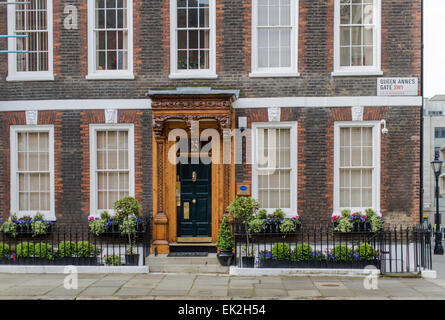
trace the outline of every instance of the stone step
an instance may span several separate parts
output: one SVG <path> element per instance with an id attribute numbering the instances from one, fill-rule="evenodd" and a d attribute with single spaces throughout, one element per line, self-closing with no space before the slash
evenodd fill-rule
<path id="1" fill-rule="evenodd" d="M 146 263 L 149 267 L 150 272 L 175 273 L 223 273 L 229 273 L 229 267 L 221 266 L 215 254 L 210 254 L 206 257 L 169 257 L 165 254 L 151 255 L 146 258 Z"/>

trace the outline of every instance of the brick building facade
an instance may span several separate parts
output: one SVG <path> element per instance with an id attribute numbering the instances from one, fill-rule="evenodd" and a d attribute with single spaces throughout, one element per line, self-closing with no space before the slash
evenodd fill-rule
<path id="1" fill-rule="evenodd" d="M 32 11 L 38 7 L 52 17 L 52 25 L 26 25 L 42 31 L 39 40 L 48 39 L 48 48 L 39 46 L 36 63 L 29 54 L 0 54 L 0 217 L 7 218 L 14 208 L 20 208 L 20 170 L 12 169 L 11 154 L 20 150 L 12 136 L 46 124 L 53 135 L 54 168 L 49 174 L 52 184 L 48 189 L 53 198 L 49 203 L 57 223 L 85 222 L 89 215 L 95 214 L 91 198 L 99 202 L 98 190 L 92 190 L 91 174 L 102 174 L 92 170 L 92 162 L 100 166 L 96 156 L 91 160 L 92 143 L 97 144 L 95 126 L 104 132 L 124 131 L 129 133 L 128 159 L 133 163 L 118 174 L 129 178 L 122 190 L 134 195 L 142 205 L 143 213 L 154 218 L 154 247 L 166 253 L 170 244 L 191 236 L 185 231 L 181 235 L 182 208 L 178 209 L 175 198 L 178 167 L 167 162 L 168 134 L 177 127 L 190 131 L 194 121 L 200 121 L 201 128 L 214 128 L 223 137 L 224 131 L 238 129 L 245 117 L 255 145 L 243 149 L 243 164 L 214 164 L 211 169 L 210 211 L 206 215 L 209 229 L 201 234 L 195 230 L 192 236 L 215 242 L 221 216 L 237 192 L 237 183 L 251 186 L 252 194 L 263 202 L 270 201 L 269 210 L 282 206 L 289 216 L 299 214 L 304 223 L 329 222 L 333 214 L 346 207 L 359 208 L 372 207 L 392 223 L 417 223 L 420 219 L 421 82 L 421 23 L 421 1 L 383 0 L 343 1 L 337 0 L 206 0 L 100 1 L 32 0 L 32 7 L 0 6 L 0 34 L 26 34 L 13 20 L 23 11 Z M 278 166 L 278 186 L 272 180 L 263 180 L 257 160 L 258 150 L 268 146 L 257 144 L 276 137 L 275 129 L 284 144 L 276 149 L 287 164 Z M 419 85 L 417 96 L 377 96 L 377 79 L 381 77 L 417 78 Z M 20 48 L 19 39 L 0 39 L 0 48 L 33 50 L 31 42 Z M 356 165 L 341 151 L 350 150 L 350 155 L 360 146 L 360 164 Z M 116 25 L 99 22 L 102 13 L 110 20 L 117 16 Z M 27 111 L 37 111 L 37 125 L 25 116 Z M 362 137 L 360 143 L 339 141 L 346 136 Z M 382 119 L 389 132 L 381 135 Z M 253 164 L 246 163 L 251 153 Z M 73 16 L 77 24 L 68 24 Z M 232 139 L 232 152 L 236 142 Z"/>

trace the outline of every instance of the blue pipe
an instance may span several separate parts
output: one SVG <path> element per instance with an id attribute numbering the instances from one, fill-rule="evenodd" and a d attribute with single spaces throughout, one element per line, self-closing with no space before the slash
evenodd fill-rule
<path id="1" fill-rule="evenodd" d="M 24 38 L 28 37 L 28 35 L 0 35 L 0 38 Z"/>
<path id="2" fill-rule="evenodd" d="M 12 51 L 4 50 L 0 50 L 0 54 L 3 53 L 28 53 L 28 51 Z"/>

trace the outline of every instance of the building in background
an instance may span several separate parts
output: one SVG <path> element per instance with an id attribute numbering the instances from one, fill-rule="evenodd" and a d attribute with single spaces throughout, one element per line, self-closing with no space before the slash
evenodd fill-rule
<path id="1" fill-rule="evenodd" d="M 424 134 L 423 151 L 423 198 L 424 216 L 427 216 L 430 223 L 434 224 L 434 215 L 436 212 L 435 187 L 435 179 L 433 171 L 431 167 L 431 161 L 435 160 L 436 153 L 442 161 L 445 161 L 445 95 L 436 95 L 430 99 L 424 98 L 424 125 L 423 130 Z M 443 174 L 439 180 L 440 189 L 439 208 L 441 212 L 445 208 L 444 189 L 444 176 Z M 442 217 L 441 226 L 445 222 L 445 218 L 442 213 L 441 219 Z M 445 173 L 444 168 L 441 172 Z"/>

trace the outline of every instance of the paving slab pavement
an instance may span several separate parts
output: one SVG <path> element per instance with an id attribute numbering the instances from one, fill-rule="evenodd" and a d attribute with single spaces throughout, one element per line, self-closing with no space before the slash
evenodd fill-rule
<path id="1" fill-rule="evenodd" d="M 54 300 L 114 299 L 177 300 L 213 300 L 282 299 L 286 300 L 291 299 L 312 300 L 325 299 L 415 299 L 419 300 L 428 299 L 436 299 L 445 300 L 445 279 L 432 279 L 376 278 L 377 290 L 366 289 L 363 277 L 351 278 L 331 277 L 251 276 L 247 277 L 226 275 L 172 274 L 78 274 L 78 287 L 74 289 L 65 289 L 64 280 L 67 275 L 41 274 L 33 274 L 13 275 L 0 273 L 0 300 L 21 299 L 31 300 L 35 299 Z"/>

